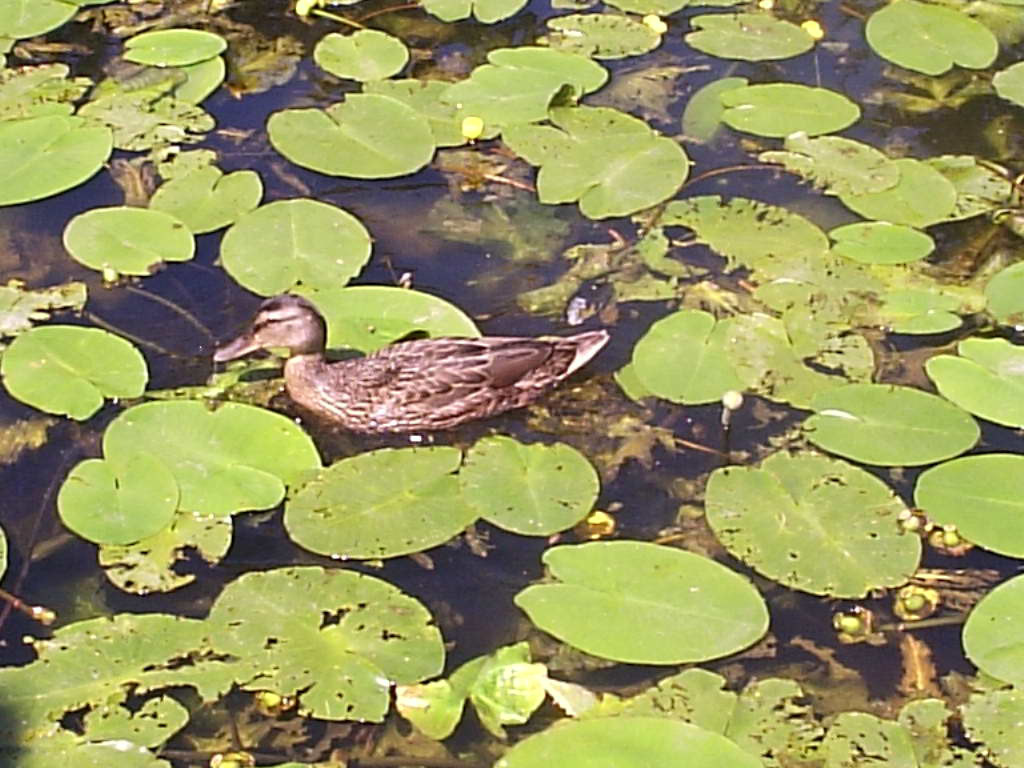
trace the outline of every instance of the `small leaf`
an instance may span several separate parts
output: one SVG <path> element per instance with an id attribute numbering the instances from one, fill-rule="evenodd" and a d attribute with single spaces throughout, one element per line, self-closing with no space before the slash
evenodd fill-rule
<path id="1" fill-rule="evenodd" d="M 330 33 L 320 40 L 314 51 L 314 59 L 318 65 L 335 76 L 364 82 L 389 78 L 402 70 L 410 58 L 408 50 L 400 39 L 379 30 L 362 29 L 346 36 L 338 33 Z"/>
<path id="2" fill-rule="evenodd" d="M 862 222 L 838 227 L 830 231 L 829 235 L 835 242 L 832 251 L 857 262 L 869 264 L 897 264 L 913 262 L 927 257 L 935 248 L 934 241 L 926 234 L 910 227 L 884 222 Z"/>
<path id="3" fill-rule="evenodd" d="M 725 108 L 720 97 L 724 92 L 748 85 L 748 79 L 739 77 L 728 77 L 716 80 L 703 86 L 692 95 L 685 106 L 682 119 L 682 131 L 686 138 L 700 142 L 710 142 L 722 125 L 721 116 Z"/>
<path id="4" fill-rule="evenodd" d="M 600 13 L 588 13 L 549 18 L 546 23 L 551 32 L 548 36 L 548 43 L 553 48 L 599 59 L 617 59 L 646 53 L 658 47 L 662 40 L 662 36 L 640 21 L 623 15 Z"/>
<path id="5" fill-rule="evenodd" d="M 987 301 L 987 309 L 1000 324 L 1007 325 L 1024 325 L 1024 263 L 1017 262 L 1001 270 L 991 277 L 985 287 L 985 294 Z"/>
<path id="6" fill-rule="evenodd" d="M 997 94 L 1002 98 L 1018 106 L 1024 106 L 1024 62 L 1018 62 L 996 73 L 993 78 L 992 83 Z"/>
<path id="7" fill-rule="evenodd" d="M 944 397 L 982 418 L 1013 428 L 1024 428 L 1024 348 L 1012 344 L 1004 339 L 988 339 L 975 338 L 962 341 L 958 346 L 959 356 L 937 355 L 926 362 L 926 371 Z"/>
<path id="8" fill-rule="evenodd" d="M 798 25 L 764 13 L 740 13 L 736 14 L 711 14 L 695 16 L 689 20 L 695 30 L 684 37 L 687 44 L 699 51 L 720 58 L 753 61 L 784 59 L 805 53 L 814 47 L 814 39 Z"/>
<path id="9" fill-rule="evenodd" d="M 847 207 L 865 218 L 922 228 L 947 219 L 953 212 L 957 197 L 956 189 L 952 183 L 930 165 L 914 159 L 906 158 L 893 161 L 899 168 L 901 181 L 895 186 L 880 192 L 860 194 L 841 194 L 840 198 Z"/>
<path id="10" fill-rule="evenodd" d="M 258 174 L 253 171 L 239 171 L 225 175 L 215 166 L 206 166 L 168 181 L 157 189 L 150 200 L 149 207 L 169 214 L 181 221 L 195 234 L 210 232 L 232 224 L 240 217 L 258 207 L 263 191 L 263 186 Z"/>
<path id="11" fill-rule="evenodd" d="M 64 244 L 72 258 L 88 267 L 103 272 L 110 270 L 120 274 L 149 275 L 165 262 L 187 261 L 194 257 L 195 241 L 188 228 L 175 216 L 159 211 L 132 207 L 93 208 L 73 218 L 64 230 Z"/>
<path id="12" fill-rule="evenodd" d="M 840 131 L 856 122 L 860 116 L 860 108 L 843 95 L 833 91 L 791 83 L 774 83 L 731 89 L 723 92 L 719 98 L 726 108 L 721 119 L 734 129 L 767 137 L 784 137 L 801 130 L 810 136 Z"/>
<path id="13" fill-rule="evenodd" d="M 164 67 L 174 67 L 190 65 L 210 59 L 222 53 L 227 47 L 227 43 L 220 35 L 196 29 L 165 29 L 146 32 L 129 39 L 125 42 L 125 51 L 123 55 L 126 60 L 142 64 Z"/>

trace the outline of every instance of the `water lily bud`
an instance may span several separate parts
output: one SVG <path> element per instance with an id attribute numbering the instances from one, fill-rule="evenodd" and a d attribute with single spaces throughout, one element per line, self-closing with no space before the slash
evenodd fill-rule
<path id="1" fill-rule="evenodd" d="M 306 17 L 317 4 L 317 0 L 297 0 L 295 10 L 296 14 L 302 17 Z"/>
<path id="2" fill-rule="evenodd" d="M 735 390 L 731 390 L 724 393 L 722 397 L 722 403 L 723 407 L 731 411 L 739 410 L 743 403 L 743 394 Z"/>
<path id="3" fill-rule="evenodd" d="M 464 138 L 470 141 L 477 139 L 482 135 L 484 128 L 484 122 L 480 117 L 474 116 L 468 116 L 463 119 L 461 126 L 461 132 Z"/>
<path id="4" fill-rule="evenodd" d="M 642 23 L 657 34 L 662 35 L 668 31 L 668 26 L 660 17 L 654 14 L 650 14 L 643 17 Z"/>
<path id="5" fill-rule="evenodd" d="M 815 20 L 805 20 L 800 26 L 813 40 L 821 40 L 824 36 L 825 33 L 823 28 L 819 22 Z"/>

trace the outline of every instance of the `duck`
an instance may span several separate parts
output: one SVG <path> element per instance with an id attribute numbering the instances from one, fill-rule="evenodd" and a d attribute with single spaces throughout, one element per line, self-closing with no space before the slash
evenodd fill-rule
<path id="1" fill-rule="evenodd" d="M 482 419 L 533 403 L 592 360 L 610 340 L 607 330 L 588 331 L 569 336 L 509 337 L 437 337 L 398 342 L 359 358 L 329 362 L 325 356 L 327 330 L 325 319 L 313 303 L 301 296 L 287 294 L 270 297 L 261 304 L 246 332 L 216 348 L 213 359 L 216 364 L 236 359 L 260 349 L 288 349 L 283 372 L 286 391 L 291 399 L 304 409 L 348 431 L 369 434 L 442 431 L 473 420 Z"/>

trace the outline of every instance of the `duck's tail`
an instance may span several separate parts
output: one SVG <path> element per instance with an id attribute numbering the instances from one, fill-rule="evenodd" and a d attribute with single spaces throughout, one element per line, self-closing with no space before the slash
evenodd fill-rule
<path id="1" fill-rule="evenodd" d="M 596 331 L 590 331 L 567 337 L 561 337 L 558 341 L 573 348 L 574 356 L 565 371 L 562 377 L 566 378 L 585 365 L 610 341 L 610 335 L 605 329 Z"/>

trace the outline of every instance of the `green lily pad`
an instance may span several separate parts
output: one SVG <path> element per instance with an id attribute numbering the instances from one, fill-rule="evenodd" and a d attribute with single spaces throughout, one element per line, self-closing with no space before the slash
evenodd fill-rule
<path id="1" fill-rule="evenodd" d="M 216 125 L 212 116 L 194 104 L 169 97 L 155 99 L 145 91 L 134 91 L 126 93 L 116 93 L 89 102 L 79 109 L 78 115 L 106 125 L 113 131 L 114 147 L 135 152 L 201 141 Z"/>
<path id="2" fill-rule="evenodd" d="M 527 124 L 547 119 L 549 107 L 556 96 L 569 86 L 575 99 L 600 88 L 608 80 L 608 70 L 584 56 L 552 49 L 526 46 L 493 50 L 487 54 L 488 63 L 475 68 L 468 79 L 451 85 L 442 97 L 443 101 L 460 107 L 468 115 L 479 117 L 488 125 Z"/>
<path id="3" fill-rule="evenodd" d="M 867 219 L 879 220 L 921 228 L 946 220 L 953 213 L 957 198 L 957 192 L 952 182 L 931 166 L 918 160 L 903 158 L 893 162 L 900 170 L 900 182 L 895 186 L 880 192 L 861 194 L 840 194 L 840 198 L 847 207 Z"/>
<path id="4" fill-rule="evenodd" d="M 762 598 L 746 578 L 707 558 L 685 551 L 637 541 L 615 541 L 556 547 L 546 550 L 542 558 L 555 582 L 530 586 L 516 596 L 515 601 L 537 627 L 590 654 L 627 663 L 648 664 L 677 664 L 723 657 L 749 646 L 766 633 L 769 617 Z"/>
<path id="5" fill-rule="evenodd" d="M 921 550 L 920 537 L 900 531 L 897 518 L 908 508 L 881 480 L 847 462 L 812 454 L 775 453 L 756 467 L 729 467 L 716 470 L 707 484 L 705 509 L 709 525 L 729 552 L 767 577 L 789 587 L 830 597 L 859 598 L 874 589 L 898 586 L 906 582 L 918 566 Z"/>
<path id="6" fill-rule="evenodd" d="M 462 121 L 465 111 L 442 101 L 442 97 L 447 91 L 450 84 L 442 81 L 432 80 L 403 79 L 393 80 L 370 81 L 364 84 L 363 89 L 364 93 L 374 93 L 384 95 L 404 103 L 428 121 L 437 147 L 451 147 L 463 145 L 467 140 L 462 133 Z M 481 138 L 494 138 L 498 132 L 493 126 L 485 126 Z"/>
<path id="7" fill-rule="evenodd" d="M 990 278 L 984 289 L 987 302 L 987 309 L 998 322 L 1005 325 L 1024 325 L 1024 263 L 1019 262 L 1001 270 Z"/>
<path id="8" fill-rule="evenodd" d="M 274 148 L 292 162 L 324 174 L 357 178 L 387 178 L 410 174 L 424 167 L 432 159 L 435 149 L 433 135 L 427 120 L 404 102 L 376 93 L 348 94 L 344 102 L 333 105 L 326 110 L 312 109 L 288 109 L 272 114 L 267 124 L 268 135 Z"/>
<path id="9" fill-rule="evenodd" d="M 686 138 L 701 142 L 710 142 L 723 125 L 721 117 L 725 107 L 720 98 L 725 91 L 747 86 L 748 79 L 740 77 L 728 77 L 716 80 L 703 86 L 692 95 L 685 106 L 682 119 L 682 131 Z"/>
<path id="10" fill-rule="evenodd" d="M 468 18 L 472 15 L 477 21 L 486 24 L 492 24 L 510 17 L 517 13 L 527 4 L 527 0 L 424 0 L 422 6 L 425 11 L 445 22 L 452 22 Z"/>
<path id="11" fill-rule="evenodd" d="M 268 690 L 283 696 L 297 696 L 302 713 L 328 720 L 382 721 L 389 708 L 392 683 L 410 684 L 440 673 L 444 662 L 443 640 L 427 609 L 421 603 L 380 579 L 346 570 L 315 567 L 294 567 L 245 574 L 228 585 L 218 597 L 206 621 L 215 650 L 244 660 L 253 677 L 242 687 L 252 690 Z"/>
<path id="12" fill-rule="evenodd" d="M 541 167 L 537 179 L 537 189 L 540 201 L 548 204 L 579 201 L 580 210 L 585 216 L 594 219 L 628 215 L 652 206 L 674 195 L 688 175 L 690 161 L 678 143 L 651 130 L 646 123 L 622 112 L 606 108 L 577 107 L 551 109 L 551 121 L 557 128 L 522 125 L 506 127 L 502 137 L 511 149 Z"/>
<path id="13" fill-rule="evenodd" d="M 928 158 L 925 162 L 938 171 L 952 183 L 957 192 L 957 196 L 953 211 L 945 220 L 956 221 L 987 214 L 1011 205 L 1015 193 L 1010 173 L 991 163 L 981 162 L 974 155 L 944 155 Z"/>
<path id="14" fill-rule="evenodd" d="M 104 398 L 137 397 L 144 391 L 148 376 L 145 360 L 136 348 L 128 341 L 103 330 L 76 326 L 51 325 L 27 330 L 14 340 L 0 359 L 0 373 L 10 394 L 22 402 L 50 413 L 65 415 L 80 421 L 88 419 L 102 407 Z"/>
<path id="15" fill-rule="evenodd" d="M 190 718 L 189 710 L 169 695 L 148 699 L 137 709 L 130 709 L 120 704 L 107 704 L 89 710 L 83 719 L 84 735 L 92 741 L 112 741 L 122 746 L 126 740 L 139 747 L 159 748 L 168 740 L 169 736 L 184 728 Z M 120 765 L 112 757 L 108 768 L 116 768 Z M 76 768 L 81 764 L 75 760 Z"/>
<path id="16" fill-rule="evenodd" d="M 993 690 L 973 695 L 962 708 L 963 725 L 970 742 L 980 744 L 980 750 L 990 763 L 999 768 L 1014 768 L 1024 762 L 1024 736 L 1019 725 L 1024 719 L 1024 692 L 1019 687 L 1006 690 Z"/>
<path id="17" fill-rule="evenodd" d="M 689 21 L 696 31 L 687 34 L 683 39 L 693 48 L 714 57 L 752 61 L 785 59 L 805 53 L 814 47 L 814 39 L 798 25 L 765 13 L 739 13 L 735 14 L 709 14 L 692 17 Z"/>
<path id="18" fill-rule="evenodd" d="M 36 323 L 48 319 L 52 310 L 65 309 L 80 310 L 85 304 L 87 297 L 87 290 L 84 283 L 73 281 L 65 284 L 29 290 L 15 283 L 0 286 L 0 338 L 15 336 L 30 328 Z"/>
<path id="19" fill-rule="evenodd" d="M 328 346 L 332 348 L 351 348 L 367 353 L 387 345 L 415 331 L 424 332 L 431 336 L 479 337 L 480 333 L 473 321 L 458 307 L 438 297 L 419 291 L 388 286 L 355 286 L 331 290 L 302 291 L 323 313 L 328 325 Z"/>
<path id="20" fill-rule="evenodd" d="M 662 36 L 647 25 L 628 16 L 603 13 L 588 13 L 556 17 L 547 20 L 546 24 L 549 29 L 548 44 L 553 48 L 599 59 L 616 59 L 643 54 L 655 49 L 661 44 Z"/>
<path id="21" fill-rule="evenodd" d="M 931 254 L 935 247 L 934 241 L 926 234 L 910 227 L 884 222 L 862 222 L 838 227 L 830 231 L 829 235 L 836 243 L 833 247 L 833 252 L 861 263 L 872 264 L 902 264 L 920 260 Z"/>
<path id="22" fill-rule="evenodd" d="M 948 461 L 919 475 L 914 493 L 915 504 L 922 509 L 929 519 L 939 525 L 954 525 L 966 539 L 986 549 L 1012 557 L 1024 557 L 1024 531 L 1021 524 L 1024 519 L 1024 457 L 1013 454 L 985 454 Z"/>
<path id="23" fill-rule="evenodd" d="M 782 138 L 800 130 L 811 136 L 840 131 L 856 122 L 860 116 L 860 108 L 846 97 L 834 91 L 791 83 L 771 83 L 726 90 L 719 95 L 724 108 L 722 120 L 734 129 L 762 136 Z"/>
<path id="24" fill-rule="evenodd" d="M 138 452 L 119 465 L 99 459 L 88 459 L 75 466 L 62 485 L 57 500 L 58 510 L 65 525 L 78 535 L 95 543 L 126 545 L 153 535 L 168 525 L 175 513 L 178 501 L 178 487 L 173 475 L 160 460 L 144 452 Z"/>
<path id="25" fill-rule="evenodd" d="M 108 128 L 90 123 L 82 118 L 63 115 L 45 115 L 21 120 L 7 120 L 0 122 L 0 205 L 10 205 L 44 198 L 74 187 L 92 177 L 103 165 L 111 153 L 113 145 L 112 133 Z"/>
<path id="26" fill-rule="evenodd" d="M 73 103 L 83 96 L 92 85 L 88 78 L 67 79 L 71 69 L 67 65 L 55 63 L 4 70 L 0 69 L 0 120 L 34 117 L 44 115 L 70 115 L 74 109 Z"/>
<path id="27" fill-rule="evenodd" d="M 889 466 L 913 466 L 937 462 L 960 454 L 971 448 L 980 438 L 980 429 L 974 419 L 964 410 L 944 399 L 917 389 L 881 384 L 857 383 L 832 389 L 815 396 L 811 404 L 816 413 L 804 422 L 804 429 L 811 442 L 826 450 L 862 463 Z"/>
<path id="28" fill-rule="evenodd" d="M 763 151 L 758 157 L 762 162 L 781 163 L 788 170 L 810 181 L 830 194 L 862 194 L 881 191 L 894 187 L 900 179 L 899 167 L 887 156 L 875 148 L 857 141 L 841 137 L 827 136 L 811 138 L 801 132 L 785 137 L 785 151 Z"/>
<path id="29" fill-rule="evenodd" d="M 977 69 L 987 68 L 994 62 L 999 48 L 995 35 L 984 25 L 956 9 L 912 0 L 896 0 L 872 14 L 865 27 L 865 34 L 869 45 L 878 55 L 899 66 L 930 75 L 939 75 L 948 71 L 955 65 Z"/>
<path id="30" fill-rule="evenodd" d="M 239 171 L 225 175 L 221 170 L 213 166 L 206 166 L 166 182 L 157 189 L 150 200 L 149 208 L 167 213 L 181 221 L 195 234 L 210 232 L 232 224 L 244 214 L 253 210 L 258 206 L 263 194 L 263 186 L 259 176 L 255 171 Z"/>
<path id="31" fill-rule="evenodd" d="M 301 198 L 272 202 L 242 215 L 224 236 L 221 246 L 222 267 L 240 284 L 257 294 L 269 296 L 288 291 L 300 284 L 312 288 L 341 287 L 359 272 L 370 258 L 371 244 L 369 233 L 359 220 L 346 210 L 318 201 Z"/>
<path id="32" fill-rule="evenodd" d="M 600 490 L 599 478 L 595 469 L 584 456 L 570 446 L 561 443 L 525 445 L 511 438 L 496 435 L 477 442 L 469 451 L 459 475 L 460 488 L 465 500 L 485 519 L 501 528 L 525 535 L 546 536 L 572 527 L 590 512 Z"/>
<path id="33" fill-rule="evenodd" d="M 893 290 L 880 294 L 880 305 L 874 308 L 873 319 L 891 332 L 909 334 L 929 334 L 942 333 L 959 327 L 962 323 L 962 318 L 957 313 L 962 307 L 962 302 L 958 296 L 923 288 Z"/>
<path id="34" fill-rule="evenodd" d="M 180 68 L 185 75 L 185 81 L 178 85 L 172 90 L 172 94 L 176 100 L 190 104 L 198 105 L 214 92 L 224 82 L 226 74 L 226 64 L 222 55 L 210 59 Z"/>
<path id="35" fill-rule="evenodd" d="M 236 403 L 225 403 L 213 411 L 197 401 L 148 402 L 128 409 L 110 424 L 103 437 L 104 456 L 118 465 L 142 450 L 160 459 L 173 474 L 178 484 L 181 509 L 209 515 L 226 515 L 242 511 L 272 508 L 284 499 L 286 485 L 296 485 L 310 476 L 320 467 L 319 456 L 309 436 L 290 419 L 264 409 Z"/>
<path id="36" fill-rule="evenodd" d="M 292 540 L 305 549 L 335 558 L 375 559 L 400 556 L 437 546 L 457 535 L 478 517 L 477 512 L 462 497 L 455 474 L 463 456 L 458 449 L 445 446 L 419 448 L 376 450 L 334 463 L 290 499 L 285 510 L 285 525 Z"/>
<path id="37" fill-rule="evenodd" d="M 1024 683 L 1024 592 L 1024 576 L 1018 575 L 992 589 L 972 610 L 964 626 L 962 640 L 966 655 L 983 673 L 1019 687 Z"/>
<path id="38" fill-rule="evenodd" d="M 662 717 L 613 717 L 562 723 L 525 739 L 517 744 L 495 763 L 495 768 L 549 768 L 552 764 L 564 768 L 600 768 L 609 764 L 609 756 L 614 755 L 616 768 L 648 768 L 652 766 L 684 765 L 690 768 L 716 768 L 727 765 L 731 768 L 757 768 L 763 764 L 755 756 L 746 752 L 725 737 L 688 723 Z"/>
<path id="39" fill-rule="evenodd" d="M 993 78 L 992 84 L 997 94 L 1002 98 L 1018 106 L 1024 106 L 1024 62 L 1018 62 L 996 73 Z"/>
<path id="40" fill-rule="evenodd" d="M 348 35 L 331 33 L 322 38 L 314 50 L 314 59 L 319 66 L 335 76 L 363 82 L 389 78 L 402 70 L 409 60 L 409 51 L 403 42 L 395 37 L 379 30 L 362 29 Z"/>
<path id="41" fill-rule="evenodd" d="M 163 29 L 143 33 L 126 40 L 123 56 L 126 60 L 142 64 L 164 67 L 174 67 L 185 66 L 211 59 L 224 51 L 227 47 L 227 41 L 217 34 L 195 29 Z"/>
<path id="42" fill-rule="evenodd" d="M 864 712 L 843 712 L 838 715 L 826 734 L 820 748 L 825 757 L 824 764 L 828 768 L 837 768 L 844 765 L 866 765 L 861 756 L 870 754 L 871 761 L 880 765 L 909 767 L 919 765 L 910 731 L 895 721 L 885 720 Z"/>
<path id="43" fill-rule="evenodd" d="M 64 230 L 64 244 L 70 255 L 81 264 L 103 272 L 111 270 L 118 274 L 149 275 L 165 262 L 189 261 L 194 256 L 195 244 L 192 234 L 183 222 L 169 213 L 134 207 L 122 206 L 91 209 L 73 218 Z"/>
<path id="44" fill-rule="evenodd" d="M 963 340 L 958 346 L 959 356 L 941 355 L 931 358 L 926 364 L 926 371 L 944 397 L 983 419 L 1014 428 L 1024 428 L 1024 348 L 1012 344 L 1004 339 L 976 339 Z"/>
<path id="45" fill-rule="evenodd" d="M 725 392 L 744 388 L 731 363 L 726 351 L 726 326 L 715 322 L 714 317 L 708 313 L 696 310 L 682 310 L 655 322 L 633 349 L 632 369 L 641 385 L 650 393 L 674 402 L 690 405 L 719 401 Z"/>
<path id="46" fill-rule="evenodd" d="M 73 17 L 79 10 L 78 4 L 61 0 L 5 0 L 0 6 L 0 37 L 17 39 L 33 37 L 43 34 L 62 25 Z"/>

